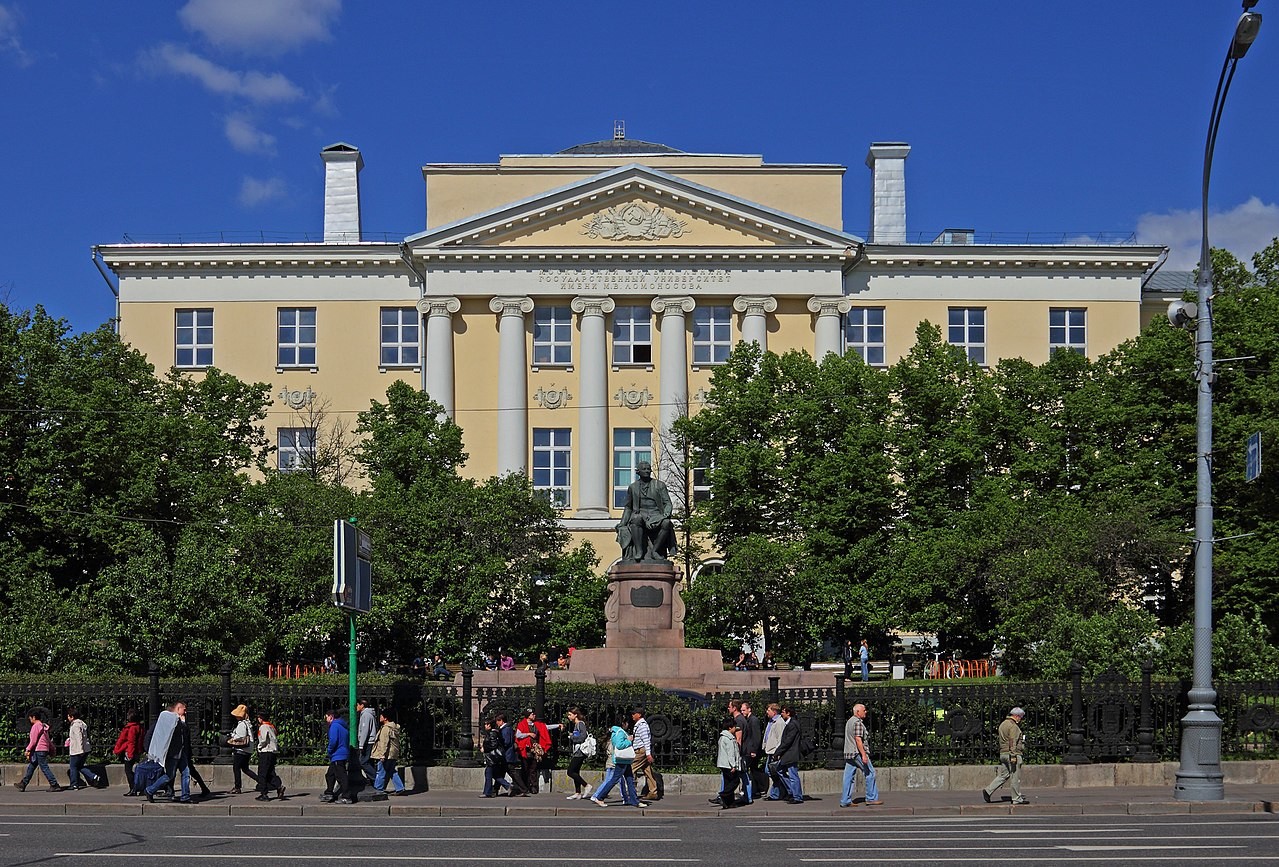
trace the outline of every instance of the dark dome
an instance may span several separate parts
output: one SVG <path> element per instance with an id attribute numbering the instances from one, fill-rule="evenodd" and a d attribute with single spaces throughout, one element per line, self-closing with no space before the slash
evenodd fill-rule
<path id="1" fill-rule="evenodd" d="M 582 144 L 562 150 L 559 154 L 583 154 L 606 155 L 641 154 L 652 154 L 657 153 L 678 154 L 683 152 L 666 145 L 638 140 L 626 139 L 609 139 Z"/>

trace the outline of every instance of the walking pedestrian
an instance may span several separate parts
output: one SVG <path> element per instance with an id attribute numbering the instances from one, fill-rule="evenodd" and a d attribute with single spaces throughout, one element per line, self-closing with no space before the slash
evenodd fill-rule
<path id="1" fill-rule="evenodd" d="M 860 645 L 859 652 L 859 657 L 861 672 L 861 678 L 862 682 L 868 682 L 869 678 L 869 652 L 868 641 L 862 638 Z"/>
<path id="2" fill-rule="evenodd" d="M 51 749 L 49 727 L 43 720 L 42 714 L 36 710 L 28 712 L 28 721 L 30 725 L 29 739 L 25 754 L 28 763 L 21 781 L 17 785 L 17 789 L 21 792 L 25 790 L 38 766 L 49 784 L 50 791 L 56 792 L 62 789 L 48 764 L 47 757 Z"/>
<path id="3" fill-rule="evenodd" d="M 240 704 L 231 711 L 231 715 L 237 722 L 227 742 L 232 749 L 233 780 L 234 785 L 229 794 L 237 795 L 242 793 L 242 775 L 246 775 L 256 784 L 260 778 L 249 766 L 255 740 L 255 736 L 246 705 Z"/>
<path id="4" fill-rule="evenodd" d="M 131 797 L 141 794 L 135 785 L 134 772 L 138 758 L 143 751 L 143 742 L 144 732 L 141 722 L 141 713 L 136 709 L 132 709 L 126 713 L 126 722 L 119 733 L 112 750 L 113 754 L 123 760 L 128 789 L 123 795 Z"/>
<path id="5" fill-rule="evenodd" d="M 69 765 L 68 772 L 70 789 L 74 791 L 85 788 L 90 785 L 96 788 L 105 788 L 107 781 L 105 775 L 96 774 L 85 766 L 92 748 L 89 738 L 87 723 L 80 717 L 78 709 L 74 706 L 67 709 L 66 716 L 69 726 L 68 737 L 65 743 L 68 749 Z"/>
<path id="6" fill-rule="evenodd" d="M 852 666 L 855 656 L 855 652 L 850 639 L 846 639 L 845 645 L 842 650 L 842 658 L 844 666 L 844 673 L 843 677 L 845 681 L 851 680 L 852 672 Z"/>
<path id="7" fill-rule="evenodd" d="M 268 792 L 274 787 L 278 799 L 284 799 L 286 788 L 275 772 L 278 755 L 278 740 L 276 728 L 264 711 L 259 710 L 256 715 L 258 723 L 257 740 L 257 748 L 258 764 L 256 789 L 259 793 L 255 800 L 262 801 L 269 800 Z"/>
<path id="8" fill-rule="evenodd" d="M 484 734 L 482 747 L 485 770 L 484 785 L 480 798 L 496 797 L 504 786 L 511 793 L 512 785 L 504 780 L 507 768 L 506 749 L 502 731 L 505 725 L 505 715 L 500 713 L 491 719 L 485 719 L 483 723 Z"/>
<path id="9" fill-rule="evenodd" d="M 632 710 L 633 738 L 636 755 L 632 768 L 634 773 L 642 773 L 644 777 L 643 791 L 638 795 L 642 799 L 652 801 L 661 800 L 662 794 L 655 772 L 655 761 L 653 753 L 653 746 L 650 726 L 645 717 L 645 709 L 641 706 L 635 706 Z"/>
<path id="10" fill-rule="evenodd" d="M 766 708 L 767 723 L 765 727 L 762 745 L 765 756 L 765 772 L 770 784 L 765 799 L 771 801 L 790 800 L 788 785 L 779 772 L 779 758 L 778 753 L 782 735 L 786 726 L 786 720 L 780 715 L 780 706 L 776 703 L 770 703 Z"/>
<path id="11" fill-rule="evenodd" d="M 508 773 L 511 779 L 511 788 L 508 794 L 512 797 L 526 797 L 530 794 L 528 782 L 524 775 L 523 766 L 523 759 L 519 746 L 520 742 L 516 738 L 516 725 L 507 720 L 505 714 L 500 713 L 495 716 L 495 724 L 500 725 L 500 729 Z"/>
<path id="12" fill-rule="evenodd" d="M 873 806 L 881 804 L 878 793 L 875 770 L 870 758 L 868 729 L 865 724 L 867 709 L 864 704 L 859 703 L 854 706 L 852 715 L 846 724 L 843 749 L 845 766 L 840 807 L 848 807 L 852 805 L 857 771 L 861 771 L 865 780 L 865 804 Z"/>
<path id="13" fill-rule="evenodd" d="M 614 757 L 615 750 L 610 736 L 605 744 L 606 752 L 605 771 L 600 785 L 595 789 L 595 793 L 588 799 L 599 806 L 604 807 L 610 806 L 603 799 L 619 781 L 619 774 Z"/>
<path id="14" fill-rule="evenodd" d="M 781 706 L 781 714 L 785 722 L 777 752 L 778 758 L 778 775 L 785 780 L 790 796 L 787 803 L 798 805 L 803 804 L 804 800 L 798 766 L 801 756 L 801 730 L 799 722 L 790 706 Z"/>
<path id="15" fill-rule="evenodd" d="M 383 709 L 379 715 L 380 725 L 377 730 L 376 739 L 370 753 L 371 759 L 377 761 L 377 771 L 372 784 L 378 796 L 385 798 L 388 780 L 393 786 L 397 796 L 409 794 L 396 768 L 401 751 L 401 728 L 394 718 L 394 711 Z"/>
<path id="16" fill-rule="evenodd" d="M 587 739 L 590 737 L 588 727 L 581 708 L 574 705 L 566 711 L 571 729 L 569 737 L 572 746 L 567 775 L 574 785 L 574 795 L 567 796 L 566 800 L 577 800 L 589 796 L 591 787 L 581 775 L 581 768 L 588 755 L 586 751 Z"/>
<path id="17" fill-rule="evenodd" d="M 635 778 L 632 767 L 636 754 L 633 738 L 622 724 L 613 726 L 610 731 L 610 739 L 613 749 L 613 759 L 615 770 L 615 780 L 619 783 L 624 805 L 638 807 L 645 807 L 649 805 L 637 797 L 635 786 Z M 608 782 L 602 785 L 593 801 L 602 804 L 602 799 L 607 795 L 612 783 Z"/>
<path id="18" fill-rule="evenodd" d="M 756 783 L 755 776 L 758 772 L 760 756 L 763 751 L 763 732 L 759 718 L 753 714 L 752 705 L 747 701 L 742 701 L 737 721 L 740 729 L 739 738 L 742 757 L 742 778 L 745 806 L 753 803 Z"/>
<path id="19" fill-rule="evenodd" d="M 377 764 L 372 756 L 372 751 L 377 739 L 378 727 L 378 718 L 373 707 L 366 696 L 357 699 L 355 707 L 358 714 L 357 745 L 360 749 L 359 764 L 368 784 L 378 788 L 374 784 L 377 774 Z"/>
<path id="20" fill-rule="evenodd" d="M 738 742 L 738 727 L 734 718 L 729 717 L 722 722 L 717 744 L 717 766 L 721 773 L 721 787 L 717 797 L 709 800 L 725 809 L 736 806 L 736 791 L 741 763 L 741 754 Z"/>
<path id="21" fill-rule="evenodd" d="M 1013 794 L 1011 803 L 1016 806 L 1031 803 L 1022 794 L 1020 783 L 1020 768 L 1024 747 L 1024 735 L 1019 725 L 1025 717 L 1025 711 L 1020 707 L 1013 707 L 998 729 L 998 745 L 1000 766 L 995 778 L 982 791 L 984 802 L 991 803 L 993 793 L 1007 782 Z"/>
<path id="22" fill-rule="evenodd" d="M 320 796 L 320 802 L 330 803 L 349 804 L 354 803 L 350 797 L 347 767 L 350 755 L 349 730 L 343 718 L 343 710 L 331 709 L 324 714 L 327 725 L 327 756 L 329 764 L 325 779 L 326 783 L 325 793 Z"/>

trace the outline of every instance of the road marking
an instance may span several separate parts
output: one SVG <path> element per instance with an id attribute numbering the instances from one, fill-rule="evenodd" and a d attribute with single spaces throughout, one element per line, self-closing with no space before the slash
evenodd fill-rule
<path id="1" fill-rule="evenodd" d="M 958 843 L 976 843 L 978 839 L 963 837 L 955 837 L 947 835 L 929 835 L 923 836 L 907 836 L 897 837 L 875 836 L 875 843 L 926 841 L 954 841 Z M 822 842 L 839 843 L 837 839 L 830 840 L 812 841 L 811 835 L 795 835 L 790 837 L 773 837 L 760 840 L 767 843 L 786 842 Z M 1248 835 L 1230 834 L 1230 840 L 1279 840 L 1279 835 Z M 1172 838 L 1181 841 L 1221 839 L 1219 835 L 1185 835 Z M 1129 836 L 1124 839 L 1135 840 L 1166 841 L 1170 839 L 1166 834 L 1161 836 Z M 992 846 L 978 848 L 993 848 L 1011 845 L 1021 847 L 1023 841 L 1000 840 L 992 842 Z M 856 839 L 861 840 L 865 839 L 864 835 L 857 835 Z M 1036 842 L 1034 838 L 1024 842 Z M 1068 844 L 1058 843 L 1060 848 Z"/>
<path id="2" fill-rule="evenodd" d="M 317 828 L 330 829 L 350 828 L 368 830 L 373 828 L 402 829 L 477 829 L 492 830 L 495 823 L 460 824 L 447 822 L 410 824 L 392 822 L 383 824 L 367 823 L 334 824 L 325 821 L 321 817 L 314 820 Z M 503 822 L 502 827 L 537 829 L 561 827 L 567 829 L 585 828 L 590 829 L 634 829 L 638 826 L 633 822 L 609 824 L 598 824 L 583 822 L 572 822 L 557 826 L 552 823 L 552 818 L 548 816 L 546 820 L 536 821 L 531 819 L 526 820 L 529 824 L 521 826 Z M 300 825 L 296 822 L 281 822 L 277 823 L 240 823 L 232 826 L 238 828 L 279 828 L 298 829 Z M 646 823 L 641 827 L 648 828 L 675 827 L 674 823 Z"/>
<path id="3" fill-rule="evenodd" d="M 1189 856 L 1178 858 L 1177 863 L 1183 863 L 1200 860 L 1213 862 L 1228 861 L 1244 861 L 1248 862 L 1269 861 L 1279 861 L 1279 855 L 1268 856 L 1262 855 L 1236 855 L 1207 854 L 1199 856 Z M 990 864 L 991 856 L 947 858 L 940 856 L 915 858 L 881 858 L 882 863 L 927 863 L 931 864 L 944 863 L 972 862 Z M 1069 856 L 1052 856 L 1044 855 L 1035 857 L 1036 863 L 1064 861 L 1075 863 L 1087 861 L 1094 861 L 1112 863 L 1115 859 L 1114 855 L 1096 856 L 1073 855 Z M 1125 861 L 1159 861 L 1168 863 L 1169 855 L 1155 855 L 1147 856 L 1131 854 L 1125 856 Z M 836 862 L 845 863 L 850 859 L 846 856 L 838 858 L 800 858 L 801 863 L 823 863 Z M 242 858 L 238 855 L 226 857 Z"/>
<path id="4" fill-rule="evenodd" d="M 787 851 L 796 852 L 880 852 L 903 851 L 1003 851 L 1003 846 L 937 846 L 882 847 L 871 844 L 853 847 L 788 847 Z M 1109 846 L 1077 846 L 1061 845 L 1033 846 L 1018 846 L 1015 851 L 1019 852 L 1026 851 L 1143 851 L 1167 849 L 1180 851 L 1190 849 L 1222 849 L 1229 848 L 1242 849 L 1246 846 L 1228 844 L 1214 845 L 1182 846 L 1169 845 L 1161 846 L 1138 846 L 1117 844 Z"/>
<path id="5" fill-rule="evenodd" d="M 545 836 L 515 837 L 508 836 L 492 837 L 469 836 L 461 837 L 426 836 L 387 836 L 383 835 L 366 837 L 346 836 L 301 836 L 206 834 L 202 835 L 165 835 L 169 839 L 208 840 L 255 840 L 303 841 L 310 842 L 333 841 L 374 842 L 378 841 L 501 842 L 564 842 L 587 843 L 655 843 L 660 844 L 681 842 L 681 838 L 656 838 L 650 839 L 630 837 L 605 838 L 597 837 L 549 837 Z"/>
<path id="6" fill-rule="evenodd" d="M 93 858 L 168 859 L 179 862 L 200 859 L 241 861 L 246 860 L 269 860 L 350 861 L 359 855 L 275 854 L 200 854 L 185 852 L 160 853 L 116 852 L 54 852 L 51 856 L 63 858 Z M 405 856 L 377 854 L 376 861 L 436 861 L 497 862 L 510 863 L 512 856 L 441 855 L 437 856 L 423 855 Z M 686 863 L 700 863 L 702 859 L 690 858 L 623 858 L 608 856 L 607 860 L 611 863 L 667 864 Z M 597 863 L 601 858 L 597 855 L 576 857 L 565 855 L 546 857 L 533 857 L 522 855 L 516 859 L 520 862 L 578 862 Z"/>
<path id="7" fill-rule="evenodd" d="M 67 822 L 45 821 L 22 821 L 8 822 L 0 821 L 0 825 L 7 826 L 13 825 L 20 826 L 42 825 L 65 826 L 75 826 L 96 827 L 103 823 L 91 822 Z"/>

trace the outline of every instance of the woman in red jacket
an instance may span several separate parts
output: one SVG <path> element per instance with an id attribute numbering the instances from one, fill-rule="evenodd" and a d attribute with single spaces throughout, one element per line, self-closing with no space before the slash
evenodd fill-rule
<path id="1" fill-rule="evenodd" d="M 537 795 L 539 782 L 539 765 L 551 748 L 551 737 L 547 725 L 537 719 L 536 710 L 529 708 L 524 719 L 517 724 L 515 735 L 516 745 L 521 757 L 525 780 L 531 793 Z"/>
<path id="2" fill-rule="evenodd" d="M 128 796 L 136 796 L 141 793 L 135 788 L 134 769 L 139 756 L 143 750 L 143 728 L 141 724 L 141 716 L 138 710 L 130 710 L 126 716 L 126 723 L 120 732 L 112 750 L 113 754 L 123 758 L 125 774 L 128 784 L 128 791 L 123 795 Z"/>

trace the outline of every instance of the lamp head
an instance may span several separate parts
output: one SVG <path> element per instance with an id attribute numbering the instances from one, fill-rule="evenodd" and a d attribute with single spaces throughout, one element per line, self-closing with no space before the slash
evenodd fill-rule
<path id="1" fill-rule="evenodd" d="M 1245 11 L 1241 16 L 1237 24 L 1235 34 L 1231 44 L 1229 55 L 1231 59 L 1237 60 L 1244 57 L 1251 45 L 1255 40 L 1258 34 L 1262 19 L 1261 14 L 1249 11 Z"/>
<path id="2" fill-rule="evenodd" d="M 1196 326 L 1198 313 L 1196 302 L 1177 300 L 1169 304 L 1166 315 L 1171 325 L 1176 328 L 1191 330 Z"/>

